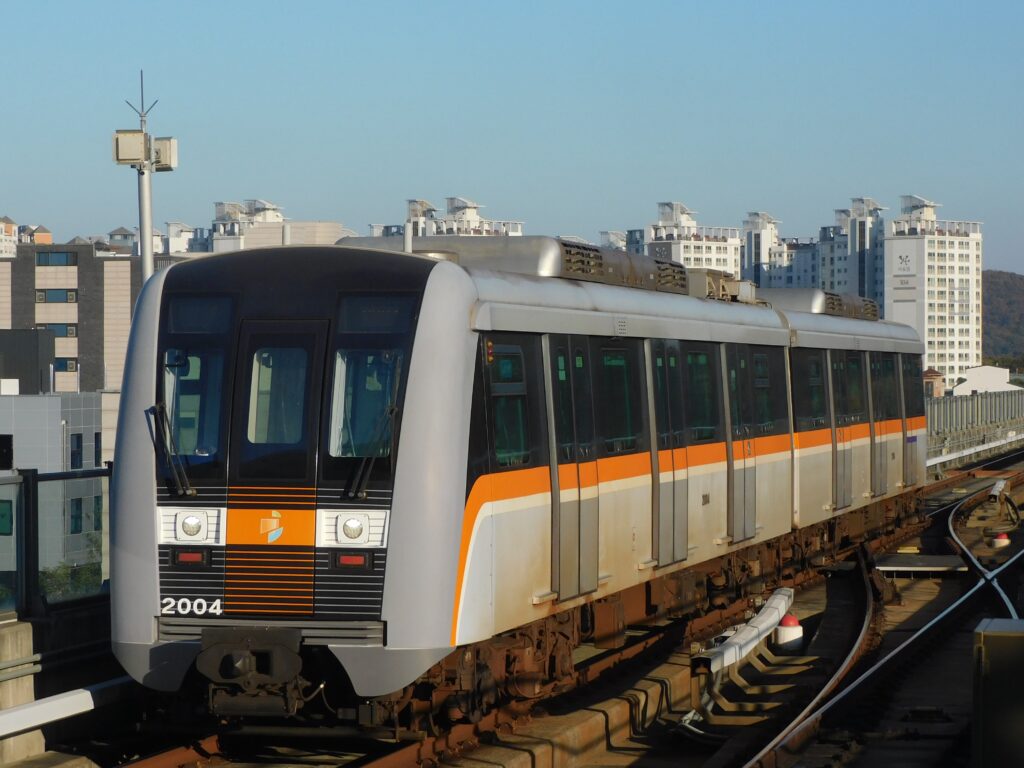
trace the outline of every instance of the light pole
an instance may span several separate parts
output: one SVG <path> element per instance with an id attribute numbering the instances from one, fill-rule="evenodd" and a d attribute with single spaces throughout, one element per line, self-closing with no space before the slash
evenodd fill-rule
<path id="1" fill-rule="evenodd" d="M 154 268 L 152 241 L 152 208 L 151 175 L 153 171 L 172 171 L 177 165 L 177 140 L 169 137 L 151 138 L 147 132 L 147 116 L 158 100 L 146 107 L 144 97 L 144 77 L 140 70 L 140 104 L 138 109 L 126 100 L 127 105 L 139 116 L 140 126 L 139 130 L 117 130 L 114 135 L 114 161 L 119 164 L 132 166 L 138 173 L 139 227 L 140 249 L 143 283 L 153 274 Z"/>

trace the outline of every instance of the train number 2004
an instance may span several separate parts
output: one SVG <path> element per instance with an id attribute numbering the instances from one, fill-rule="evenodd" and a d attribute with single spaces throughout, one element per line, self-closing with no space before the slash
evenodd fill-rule
<path id="1" fill-rule="evenodd" d="M 193 599 L 183 598 L 177 599 L 168 597 L 161 600 L 161 614 L 165 615 L 184 614 L 204 615 L 209 614 L 222 615 L 221 598 L 210 601 L 200 598 Z"/>

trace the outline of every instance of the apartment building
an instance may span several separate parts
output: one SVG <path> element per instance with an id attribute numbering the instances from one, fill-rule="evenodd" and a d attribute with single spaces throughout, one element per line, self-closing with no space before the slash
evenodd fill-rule
<path id="1" fill-rule="evenodd" d="M 946 389 L 952 389 L 966 370 L 982 364 L 982 286 L 983 238 L 981 222 L 944 220 L 936 218 L 936 208 L 941 204 L 913 195 L 903 195 L 901 199 L 901 215 L 888 223 L 884 242 L 885 284 L 885 317 L 914 326 L 926 345 L 925 367 L 935 369 L 942 374 Z"/>
<path id="2" fill-rule="evenodd" d="M 694 217 L 697 212 L 680 202 L 660 202 L 658 206 L 658 221 L 646 227 L 644 238 L 648 255 L 654 258 L 673 261 L 689 268 L 709 268 L 726 272 L 736 276 L 740 274 L 741 244 L 739 228 L 699 225 Z"/>

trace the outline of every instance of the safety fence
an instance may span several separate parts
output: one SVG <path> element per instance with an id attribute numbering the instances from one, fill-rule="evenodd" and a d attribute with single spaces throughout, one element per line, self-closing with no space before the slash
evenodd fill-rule
<path id="1" fill-rule="evenodd" d="M 931 398 L 927 401 L 928 437 L 928 465 L 951 462 L 996 451 L 1024 440 L 1024 390 Z"/>

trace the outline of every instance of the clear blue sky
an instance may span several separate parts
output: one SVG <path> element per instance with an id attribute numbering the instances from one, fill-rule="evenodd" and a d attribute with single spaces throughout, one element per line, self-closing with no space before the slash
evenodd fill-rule
<path id="1" fill-rule="evenodd" d="M 576 234 L 596 241 L 599 230 L 637 228 L 654 221 L 659 200 L 681 200 L 707 225 L 740 226 L 747 210 L 766 210 L 780 220 L 784 236 L 811 236 L 854 196 L 873 196 L 897 214 L 900 194 L 914 193 L 942 203 L 941 217 L 985 222 L 986 267 L 1024 272 L 1020 243 L 1022 95 L 1024 7 L 1021 3 L 905 2 L 463 2 L 54 2 L 9 0 L 2 5 L 0 148 L 0 215 L 48 226 L 60 240 L 138 223 L 134 173 L 111 162 L 111 133 L 138 124 L 124 100 L 138 101 L 138 70 L 146 70 L 147 100 L 158 97 L 150 130 L 180 139 L 180 168 L 154 179 L 154 222 L 161 230 L 168 219 L 209 227 L 215 201 L 262 197 L 276 202 L 291 218 L 338 220 L 364 234 L 368 224 L 401 222 L 407 197 L 423 197 L 442 207 L 446 196 L 463 195 L 484 204 L 486 217 L 524 220 L 528 234 Z"/>

